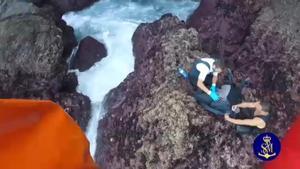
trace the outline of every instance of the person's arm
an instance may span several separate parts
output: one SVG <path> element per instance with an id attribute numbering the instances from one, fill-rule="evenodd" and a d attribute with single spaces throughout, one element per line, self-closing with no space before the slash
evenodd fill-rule
<path id="1" fill-rule="evenodd" d="M 203 91 L 209 95 L 211 94 L 211 92 L 204 84 L 204 80 L 205 82 L 206 77 L 209 73 L 209 69 L 204 65 L 202 64 L 198 64 L 197 67 L 198 71 L 200 71 L 199 78 L 198 76 L 197 86 Z"/>
<path id="2" fill-rule="evenodd" d="M 211 94 L 211 92 L 204 84 L 202 80 L 198 80 L 197 85 L 200 89 L 209 95 Z"/>
<path id="3" fill-rule="evenodd" d="M 212 84 L 212 85 L 216 85 L 216 84 L 218 80 L 218 73 L 213 73 Z"/>
<path id="4" fill-rule="evenodd" d="M 230 118 L 228 114 L 225 114 L 225 120 L 226 120 L 234 124 L 239 125 L 254 126 L 261 128 L 261 126 L 265 126 L 263 125 L 261 124 L 263 123 L 261 119 L 256 117 L 252 119 L 246 119 L 240 120 L 242 119 L 236 119 Z"/>
<path id="5" fill-rule="evenodd" d="M 234 106 L 236 106 L 240 108 L 256 108 L 256 106 L 257 102 L 243 102 L 241 103 Z"/>

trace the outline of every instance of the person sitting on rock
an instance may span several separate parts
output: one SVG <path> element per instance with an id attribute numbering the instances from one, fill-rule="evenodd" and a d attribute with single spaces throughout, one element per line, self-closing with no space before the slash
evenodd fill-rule
<path id="1" fill-rule="evenodd" d="M 232 112 L 234 113 L 226 113 L 224 116 L 225 120 L 237 125 L 237 132 L 243 134 L 255 133 L 262 129 L 266 127 L 266 124 L 269 119 L 270 105 L 270 103 L 265 101 L 264 102 L 258 101 L 256 102 L 243 102 L 239 104 L 235 105 L 232 106 Z"/>
<path id="2" fill-rule="evenodd" d="M 207 104 L 211 102 L 212 100 L 217 102 L 220 98 L 218 94 L 217 95 L 216 85 L 218 78 L 218 73 L 222 72 L 224 66 L 222 61 L 218 59 L 208 58 L 202 58 L 199 60 L 195 61 L 192 67 L 190 72 L 188 72 L 184 69 L 180 67 L 178 70 L 181 75 L 186 79 L 189 80 L 192 85 L 196 90 L 197 88 L 196 97 L 197 101 L 203 103 Z M 210 90 L 207 88 L 210 87 Z"/>

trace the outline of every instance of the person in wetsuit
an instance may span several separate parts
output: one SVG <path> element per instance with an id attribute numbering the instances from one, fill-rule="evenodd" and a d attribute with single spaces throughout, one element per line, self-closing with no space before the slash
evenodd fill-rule
<path id="1" fill-rule="evenodd" d="M 235 105 L 232 106 L 232 113 L 229 115 L 228 113 L 224 115 L 225 120 L 232 123 L 237 125 L 237 131 L 240 133 L 252 133 L 255 131 L 260 130 L 265 128 L 268 120 L 269 120 L 270 104 L 267 102 L 262 102 L 258 101 L 256 102 L 243 102 L 239 104 Z"/>

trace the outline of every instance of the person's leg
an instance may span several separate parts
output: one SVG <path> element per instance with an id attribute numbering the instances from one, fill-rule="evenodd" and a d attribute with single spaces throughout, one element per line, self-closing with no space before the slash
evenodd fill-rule
<path id="1" fill-rule="evenodd" d="M 217 115 L 224 115 L 226 112 L 228 106 L 225 105 L 227 105 L 226 103 L 222 101 L 214 102 L 213 101 L 206 93 L 199 91 L 198 90 L 195 94 L 195 99 L 196 99 L 198 104 L 202 106 L 202 108 L 203 108 L 209 112 L 214 114 Z"/>
<path id="2" fill-rule="evenodd" d="M 230 111 L 231 109 L 231 107 L 228 101 L 220 100 L 216 102 L 212 102 L 210 105 L 210 107 L 211 107 L 220 111 L 224 113 L 222 114 L 224 114 Z"/>
<path id="3" fill-rule="evenodd" d="M 236 129 L 237 133 L 242 134 L 251 134 L 253 129 L 252 127 L 238 125 L 237 124 Z"/>
<path id="4" fill-rule="evenodd" d="M 196 89 L 197 91 L 197 86 L 195 86 L 195 78 L 193 77 L 193 73 L 189 72 L 182 67 L 179 67 L 178 70 L 179 75 L 184 78 L 187 82 L 191 84 L 195 91 Z"/>
<path id="5" fill-rule="evenodd" d="M 189 75 L 188 71 L 186 71 L 183 67 L 179 67 L 178 70 L 178 72 L 184 79 L 189 80 Z"/>
<path id="6" fill-rule="evenodd" d="M 194 95 L 195 98 L 198 104 L 205 104 L 209 105 L 211 104 L 213 100 L 205 93 L 199 90 L 197 90 Z"/>
<path id="7" fill-rule="evenodd" d="M 227 97 L 231 89 L 231 85 L 222 85 L 220 89 L 219 88 L 218 93 L 221 98 L 222 99 L 226 101 L 227 101 Z"/>

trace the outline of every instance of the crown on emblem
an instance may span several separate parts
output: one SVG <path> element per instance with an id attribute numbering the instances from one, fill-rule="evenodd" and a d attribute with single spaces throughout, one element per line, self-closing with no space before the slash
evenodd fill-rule
<path id="1" fill-rule="evenodd" d="M 271 137 L 267 135 L 263 137 L 264 142 L 269 142 L 271 139 Z"/>

